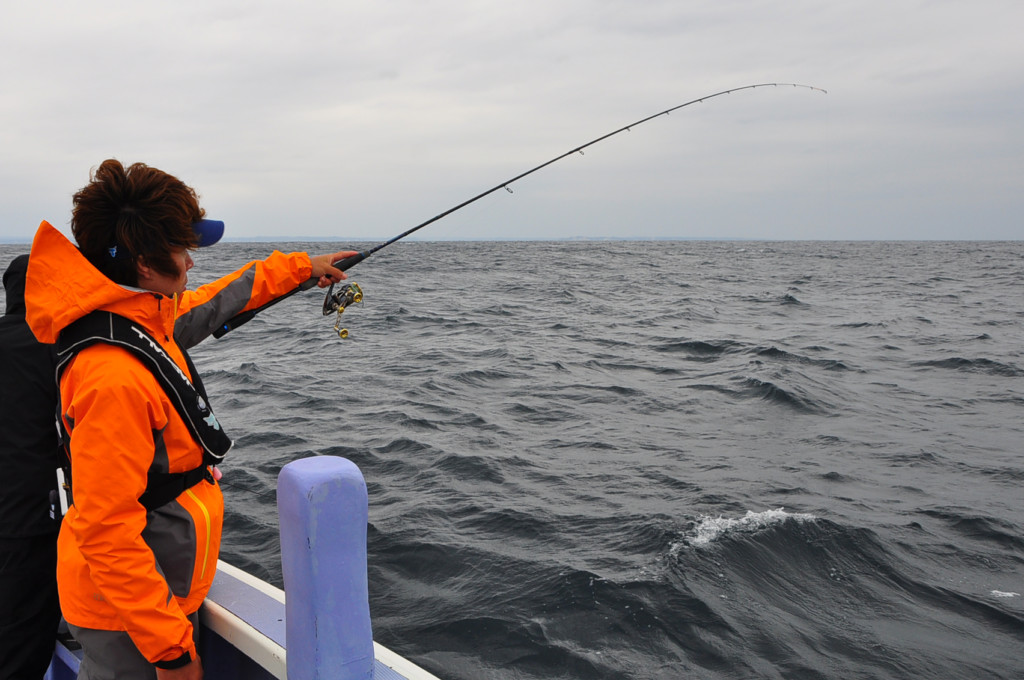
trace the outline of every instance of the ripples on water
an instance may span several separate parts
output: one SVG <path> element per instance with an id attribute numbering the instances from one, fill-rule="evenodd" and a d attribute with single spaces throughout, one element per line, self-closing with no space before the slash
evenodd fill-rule
<path id="1" fill-rule="evenodd" d="M 209 341 L 193 352 L 220 416 L 237 442 L 227 469 L 225 559 L 280 584 L 274 488 L 281 465 L 308 455 L 341 455 L 359 464 L 369 484 L 371 609 L 377 639 L 445 678 L 1014 678 L 1024 676 L 1024 511 L 1021 504 L 1024 397 L 1024 247 L 1023 243 L 750 243 L 728 242 L 402 243 L 379 253 L 349 273 L 366 290 L 366 302 L 344 314 L 352 338 L 337 340 L 314 292 L 280 305 L 219 341 Z M 195 277 L 205 281 L 271 249 L 267 244 L 223 244 L 200 254 Z M 332 250 L 330 244 L 283 244 L 280 249 Z"/>

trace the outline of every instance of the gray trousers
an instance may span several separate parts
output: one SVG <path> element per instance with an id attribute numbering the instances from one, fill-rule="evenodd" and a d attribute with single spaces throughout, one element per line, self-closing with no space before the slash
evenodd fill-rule
<path id="1" fill-rule="evenodd" d="M 78 680 L 156 680 L 156 669 L 139 651 L 127 633 L 120 631 L 111 631 L 81 628 L 69 624 L 70 632 L 82 646 L 83 656 L 78 675 Z M 188 616 L 193 626 L 193 638 L 198 642 L 198 612 Z"/>

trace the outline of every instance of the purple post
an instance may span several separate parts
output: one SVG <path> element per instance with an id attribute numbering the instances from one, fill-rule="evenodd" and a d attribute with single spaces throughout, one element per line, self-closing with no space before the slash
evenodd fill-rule
<path id="1" fill-rule="evenodd" d="M 343 457 L 315 456 L 294 461 L 282 468 L 278 482 L 278 507 L 280 523 L 282 565 L 286 597 L 286 629 L 287 673 L 290 680 L 369 680 L 373 677 L 374 657 L 368 598 L 366 545 L 368 517 L 367 489 L 362 474 L 355 464 Z"/>

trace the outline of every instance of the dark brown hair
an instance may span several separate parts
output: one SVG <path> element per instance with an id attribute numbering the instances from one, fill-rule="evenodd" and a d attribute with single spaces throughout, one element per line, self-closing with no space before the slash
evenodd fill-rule
<path id="1" fill-rule="evenodd" d="M 144 263 L 164 275 L 175 277 L 181 273 L 171 256 L 176 249 L 197 247 L 198 241 L 191 225 L 204 217 L 205 211 L 199 206 L 197 193 L 174 176 L 142 163 L 135 163 L 126 168 L 116 159 L 108 159 L 92 172 L 89 184 L 74 194 L 71 228 L 80 250 L 87 259 L 105 275 L 116 283 L 133 286 L 139 285 L 136 264 L 140 257 Z"/>

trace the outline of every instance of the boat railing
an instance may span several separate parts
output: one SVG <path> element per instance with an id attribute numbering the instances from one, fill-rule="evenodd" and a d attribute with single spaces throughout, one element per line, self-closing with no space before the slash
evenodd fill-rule
<path id="1" fill-rule="evenodd" d="M 286 680 L 438 680 L 435 676 L 373 641 L 368 598 L 366 541 L 368 518 L 368 502 L 365 481 L 357 466 L 347 459 L 330 456 L 315 456 L 291 462 L 282 469 L 277 483 L 284 591 L 222 560 L 207 599 L 200 611 L 200 649 L 206 680 Z M 82 653 L 59 641 L 46 680 L 72 680 L 77 675 Z"/>

